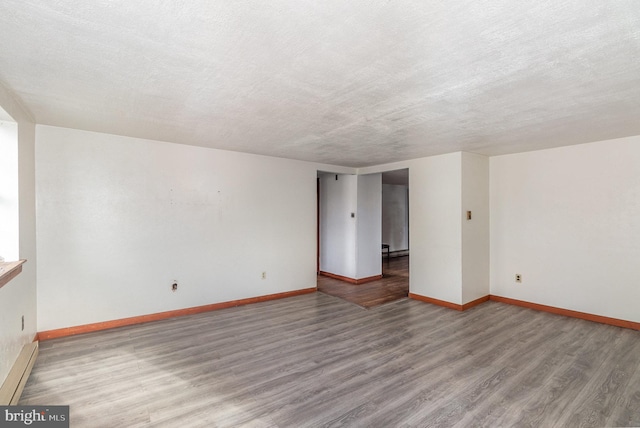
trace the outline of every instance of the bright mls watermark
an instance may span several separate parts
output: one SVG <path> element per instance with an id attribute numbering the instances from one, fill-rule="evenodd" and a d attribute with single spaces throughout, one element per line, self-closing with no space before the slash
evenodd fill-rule
<path id="1" fill-rule="evenodd" d="M 0 428 L 22 427 L 63 428 L 69 428 L 69 406 L 0 406 Z"/>

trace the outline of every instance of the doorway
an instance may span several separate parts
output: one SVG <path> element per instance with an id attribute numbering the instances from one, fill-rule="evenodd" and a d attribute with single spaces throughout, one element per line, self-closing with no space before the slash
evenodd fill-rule
<path id="1" fill-rule="evenodd" d="M 374 280 L 355 284 L 343 278 L 330 277 L 319 275 L 317 283 L 318 291 L 341 298 L 366 308 L 372 307 L 407 297 L 409 290 L 409 214 L 408 197 L 409 173 L 408 169 L 393 171 L 383 172 L 378 183 L 379 194 L 382 201 L 378 206 L 379 235 L 377 243 L 379 267 L 383 275 Z M 322 216 L 327 214 L 328 205 L 322 206 L 321 189 L 321 181 L 318 180 L 318 268 L 320 272 L 321 258 L 323 253 L 321 241 L 321 224 L 326 223 Z M 365 214 L 360 211 L 359 215 Z M 386 247 L 383 253 L 382 248 Z"/>
<path id="2" fill-rule="evenodd" d="M 405 257 L 409 257 L 409 169 L 402 169 L 382 173 L 382 243 L 386 251 L 383 255 L 386 259 L 386 265 L 388 268 L 392 258 Z M 383 263 L 383 277 L 385 272 L 385 263 Z M 408 271 L 408 261 L 405 266 Z"/>

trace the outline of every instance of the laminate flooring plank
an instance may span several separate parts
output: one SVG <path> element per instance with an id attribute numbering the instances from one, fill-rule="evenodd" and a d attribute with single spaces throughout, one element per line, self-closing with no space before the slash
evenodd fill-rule
<path id="1" fill-rule="evenodd" d="M 451 402 L 448 391 L 455 390 L 456 382 L 469 384 L 474 376 L 478 382 L 483 379 L 482 366 L 489 366 L 489 363 L 471 364 L 473 360 L 472 351 L 466 349 L 453 355 L 457 349 L 457 342 L 450 342 L 451 349 L 440 349 L 444 355 L 449 355 L 455 359 L 443 358 L 439 360 L 428 358 L 420 359 L 426 362 L 416 375 L 417 382 L 410 380 L 401 384 L 399 388 L 406 391 L 404 396 L 402 391 L 385 390 L 388 394 L 404 398 L 403 402 L 396 399 L 393 407 L 406 410 L 398 413 L 413 414 L 420 408 L 425 410 L 425 402 L 437 403 L 438 398 L 444 401 Z M 420 393 L 421 387 L 428 387 L 430 393 L 425 399 L 425 395 Z M 430 375 L 422 377 L 421 373 L 427 373 Z M 385 404 L 381 401 L 380 405 Z"/>
<path id="2" fill-rule="evenodd" d="M 621 399 L 630 377 L 640 363 L 640 342 L 630 331 L 615 329 L 618 334 L 612 347 L 617 351 L 608 353 L 601 361 L 600 366 L 583 389 L 575 399 L 576 405 L 572 414 L 567 412 L 557 421 L 557 425 L 588 427 L 597 427 L 606 426 L 617 402 Z"/>
<path id="3" fill-rule="evenodd" d="M 607 425 L 615 427 L 631 426 L 640 427 L 640 412 L 637 411 L 640 409 L 640 363 L 635 368 L 634 372 L 630 376 L 629 381 L 623 391 L 608 421 Z"/>
<path id="4" fill-rule="evenodd" d="M 492 399 L 484 400 L 478 408 L 478 412 L 469 412 L 457 425 L 462 426 L 475 426 L 480 427 L 511 426 L 516 422 L 512 419 L 517 417 L 520 410 L 530 397 L 538 392 L 564 362 L 566 353 L 576 349 L 580 345 L 573 339 L 572 334 L 559 334 L 552 338 L 550 337 L 542 343 L 538 343 L 536 350 L 516 348 L 516 352 L 520 354 L 520 359 L 515 356 L 508 362 L 518 372 L 509 385 L 498 391 Z"/>
<path id="5" fill-rule="evenodd" d="M 375 385 L 381 384 L 382 382 L 371 381 L 370 383 L 375 389 Z M 444 376 L 444 377 L 449 378 L 449 374 L 447 372 Z M 375 399 L 375 397 L 369 397 L 369 399 Z M 402 385 L 406 388 L 407 384 Z M 372 350 L 372 352 L 375 352 L 375 350 Z M 388 355 L 388 353 L 385 353 L 385 355 Z M 398 373 L 392 373 L 395 375 Z M 403 370 L 399 370 L 398 372 L 402 371 Z M 433 380 L 433 377 L 432 378 Z"/>
<path id="6" fill-rule="evenodd" d="M 573 352 L 565 352 L 566 364 L 558 367 L 553 375 L 541 389 L 539 394 L 533 395 L 520 411 L 520 416 L 514 421 L 514 425 L 523 426 L 553 426 L 563 416 L 570 412 L 576 398 L 580 392 L 587 384 L 595 369 L 599 367 L 602 353 L 607 351 L 615 339 L 615 333 L 619 329 L 595 324 L 586 326 L 587 321 L 581 321 L 581 328 L 594 328 L 594 333 L 583 339 L 582 345 Z"/>
<path id="7" fill-rule="evenodd" d="M 369 426 L 374 427 L 431 426 L 555 426 L 640 425 L 640 332 L 582 321 L 489 301 L 463 313 L 405 298 L 365 310 L 341 299 L 321 293 L 313 294 L 42 342 L 40 355 L 22 396 L 21 404 L 71 405 L 72 426 L 183 427 L 223 427 L 240 426 L 273 427 Z"/>
<path id="8" fill-rule="evenodd" d="M 521 386 L 533 384 L 540 381 L 540 376 L 545 374 L 550 375 L 553 364 L 557 361 L 552 353 L 548 353 L 547 344 L 552 343 L 563 346 L 559 341 L 560 335 L 553 336 L 547 335 L 534 337 L 525 342 L 518 343 L 514 340 L 511 349 L 507 352 L 488 369 L 492 377 L 484 378 L 483 382 L 464 394 L 458 394 L 458 399 L 464 400 L 464 405 L 459 407 L 464 408 L 464 414 L 456 414 L 455 424 L 462 426 L 468 426 L 472 420 L 474 426 L 480 425 L 476 415 L 495 415 L 505 409 L 504 402 L 506 396 L 510 403 L 517 403 L 518 399 L 528 398 L 534 388 L 528 387 L 524 388 Z M 454 409 L 446 415 L 450 425 L 454 425 L 453 414 L 459 409 Z M 446 412 L 446 406 L 442 406 L 437 412 Z M 485 410 L 477 413 L 476 409 Z M 502 386 L 498 388 L 498 380 Z M 482 365 L 477 367 L 483 369 Z M 527 379 L 528 383 L 523 380 Z"/>
<path id="9" fill-rule="evenodd" d="M 186 420 L 194 420 L 201 419 L 202 423 L 195 426 L 207 426 L 205 422 L 211 426 L 241 426 L 253 420 L 262 420 L 267 426 L 273 424 L 267 416 L 263 418 L 257 418 L 253 410 L 255 404 L 252 400 L 240 401 L 222 388 L 199 387 L 186 390 L 181 394 L 173 399 L 171 394 L 147 405 L 153 426 L 161 423 L 171 426 L 170 422 L 175 421 L 174 426 L 190 426 L 181 424 Z"/>

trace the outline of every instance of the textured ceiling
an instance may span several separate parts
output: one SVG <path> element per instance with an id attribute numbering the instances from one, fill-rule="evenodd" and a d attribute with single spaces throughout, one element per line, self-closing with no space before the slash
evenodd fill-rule
<path id="1" fill-rule="evenodd" d="M 39 123 L 355 167 L 372 165 L 462 150 L 489 155 L 503 154 L 640 134 L 640 2 L 636 0 L 578 0 L 558 1 L 502 0 L 482 1 L 305 0 L 171 1 L 1 0 L 0 5 L 0 81 L 18 97 Z"/>

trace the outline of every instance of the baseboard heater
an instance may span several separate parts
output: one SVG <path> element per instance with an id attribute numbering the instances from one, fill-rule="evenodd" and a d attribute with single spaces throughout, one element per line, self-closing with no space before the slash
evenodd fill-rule
<path id="1" fill-rule="evenodd" d="M 35 363 L 38 352 L 38 342 L 34 342 L 24 346 L 8 375 L 6 379 L 0 388 L 0 405 L 17 405 L 28 378 Z"/>

